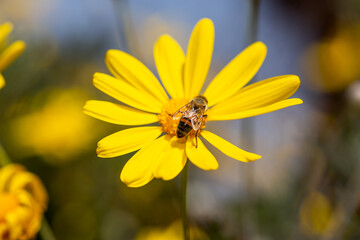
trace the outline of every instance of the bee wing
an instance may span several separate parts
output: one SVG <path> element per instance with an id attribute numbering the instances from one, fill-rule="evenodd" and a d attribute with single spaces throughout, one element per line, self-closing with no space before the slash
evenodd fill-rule
<path id="1" fill-rule="evenodd" d="M 179 113 L 183 113 L 182 114 L 187 110 L 189 109 L 190 103 L 187 103 L 187 104 L 178 109 L 172 116 L 173 118 L 177 118 L 176 117 Z"/>
<path id="2" fill-rule="evenodd" d="M 195 131 L 196 131 L 200 128 L 202 124 L 203 116 L 202 112 L 198 111 L 200 112 L 196 112 L 196 114 L 194 114 L 194 115 L 191 119 L 192 126 Z"/>

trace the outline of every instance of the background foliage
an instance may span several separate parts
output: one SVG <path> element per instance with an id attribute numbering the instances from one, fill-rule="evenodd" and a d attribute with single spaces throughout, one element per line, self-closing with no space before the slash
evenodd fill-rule
<path id="1" fill-rule="evenodd" d="M 112 1 L 80 0 L 76 1 L 2 0 L 0 4 L 0 22 L 11 21 L 16 25 L 10 40 L 23 39 L 28 45 L 23 55 L 3 73 L 8 83 L 0 94 L 0 140 L 14 162 L 23 164 L 42 179 L 49 193 L 50 203 L 46 216 L 58 239 L 152 239 L 178 231 L 176 223 L 180 217 L 179 196 L 179 178 L 169 182 L 156 180 L 139 189 L 127 188 L 119 179 L 120 171 L 131 154 L 111 159 L 97 159 L 95 151 L 97 141 L 122 127 L 109 124 L 90 118 L 81 112 L 83 104 L 90 99 L 112 100 L 91 85 L 92 73 L 107 72 L 103 59 L 107 49 L 115 48 L 128 52 L 140 59 L 156 74 L 151 50 L 155 41 L 162 33 L 169 33 L 185 48 L 193 25 L 202 17 L 210 17 L 215 25 L 215 46 L 211 71 L 207 82 L 228 62 L 245 47 L 249 20 L 249 1 L 158 1 Z M 243 122 L 209 123 L 207 127 L 239 146 L 262 155 L 262 159 L 254 163 L 244 164 L 229 159 L 213 148 L 221 167 L 216 171 L 208 173 L 190 165 L 189 196 L 189 213 L 196 237 L 204 239 L 360 239 L 360 124 L 360 5 L 358 0 L 339 1 L 331 0 L 267 0 L 260 3 L 258 38 L 268 46 L 268 56 L 256 79 L 285 74 L 298 74 L 303 82 L 295 96 L 303 98 L 304 104 L 267 115 L 251 118 L 254 128 L 252 145 L 241 127 Z"/>

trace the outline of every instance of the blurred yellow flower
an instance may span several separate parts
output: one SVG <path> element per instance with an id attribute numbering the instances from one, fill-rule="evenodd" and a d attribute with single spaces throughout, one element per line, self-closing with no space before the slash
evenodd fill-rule
<path id="1" fill-rule="evenodd" d="M 56 164 L 72 160 L 80 153 L 84 151 L 91 141 L 96 135 L 98 129 L 93 129 L 93 121 L 82 114 L 80 110 L 84 102 L 89 97 L 83 92 L 75 88 L 64 90 L 54 90 L 40 94 L 33 99 L 33 102 L 43 104 L 38 109 L 18 118 L 14 119 L 11 124 L 10 129 L 12 136 L 20 147 L 24 149 L 23 154 L 38 154 L 44 157 L 44 160 L 52 164 Z"/>
<path id="2" fill-rule="evenodd" d="M 191 131 L 187 137 L 178 138 L 176 132 L 180 117 L 174 118 L 170 116 L 200 93 L 207 75 L 211 60 L 214 40 L 214 28 L 211 19 L 201 19 L 195 27 L 190 38 L 186 56 L 177 42 L 167 35 L 160 36 L 154 47 L 154 55 L 156 66 L 164 87 L 172 99 L 169 100 L 168 96 L 163 87 L 149 69 L 138 60 L 126 53 L 118 50 L 109 50 L 106 55 L 105 62 L 114 77 L 101 73 L 95 73 L 93 80 L 95 86 L 102 91 L 130 107 L 109 102 L 92 100 L 87 102 L 84 108 L 84 113 L 107 122 L 123 125 L 144 125 L 159 122 L 161 126 L 154 126 L 136 127 L 117 132 L 101 140 L 98 144 L 97 152 L 99 157 L 109 158 L 126 154 L 141 149 L 125 164 L 120 177 L 123 182 L 130 187 L 140 187 L 151 181 L 154 177 L 169 180 L 174 178 L 182 171 L 188 157 L 193 164 L 204 170 L 214 170 L 218 168 L 218 163 L 214 156 L 210 153 L 201 140 L 195 137 L 195 131 Z M 250 117 L 274 111 L 294 105 L 301 104 L 302 100 L 297 98 L 287 99 L 296 91 L 300 84 L 299 77 L 292 75 L 273 77 L 245 87 L 261 66 L 266 54 L 266 46 L 261 42 L 256 42 L 239 54 L 216 76 L 202 95 L 207 99 L 210 109 L 206 112 L 207 118 L 199 116 L 201 126 L 201 136 L 225 154 L 237 160 L 245 162 L 258 160 L 262 156 L 244 151 L 213 133 L 203 130 L 206 121 L 232 120 Z M 195 125 L 189 122 L 188 126 Z M 166 134 L 160 137 L 162 133 Z"/>
<path id="3" fill-rule="evenodd" d="M 7 37 L 11 32 L 13 28 L 13 25 L 9 22 L 7 22 L 1 25 L 0 26 L 0 89 L 5 85 L 5 81 L 3 75 L 1 74 L 5 68 L 9 66 L 25 49 L 26 44 L 22 41 L 16 41 L 8 46 L 6 46 L 6 43 Z"/>
<path id="4" fill-rule="evenodd" d="M 314 191 L 307 195 L 303 202 L 301 206 L 299 215 L 300 221 L 300 225 L 304 233 L 308 235 L 320 236 L 323 235 L 330 235 L 337 225 L 341 222 L 343 214 L 339 209 L 337 210 L 333 207 L 328 198 L 320 192 Z"/>
<path id="5" fill-rule="evenodd" d="M 135 240 L 184 240 L 183 233 L 182 225 L 181 221 L 176 221 L 166 228 L 150 228 L 141 230 L 136 237 Z M 196 227 L 190 227 L 189 232 L 190 230 L 190 239 L 193 240 L 209 240 L 209 237 L 200 229 Z"/>
<path id="6" fill-rule="evenodd" d="M 339 91 L 343 90 L 353 82 L 360 79 L 360 63 L 359 59 L 360 51 L 360 23 L 350 26 L 340 27 L 332 37 L 325 38 L 320 42 L 313 44 L 306 52 L 303 60 L 304 66 L 309 75 L 309 83 L 316 89 L 333 92 L 334 91 Z"/>
<path id="7" fill-rule="evenodd" d="M 47 193 L 40 179 L 35 175 L 27 171 L 23 166 L 16 164 L 10 164 L 0 169 L 0 240 L 22 240 L 34 238 L 37 232 L 39 231 L 43 214 L 47 207 L 48 199 Z"/>

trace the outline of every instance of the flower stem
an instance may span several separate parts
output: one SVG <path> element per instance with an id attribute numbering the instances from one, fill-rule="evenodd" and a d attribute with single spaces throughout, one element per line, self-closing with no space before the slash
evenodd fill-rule
<path id="1" fill-rule="evenodd" d="M 43 240 L 56 240 L 56 239 L 51 228 L 49 224 L 45 218 L 43 218 L 42 225 L 39 233 L 40 235 Z"/>
<path id="2" fill-rule="evenodd" d="M 42 239 L 45 240 L 56 240 L 56 239 L 46 219 L 44 217 L 43 219 L 41 229 L 40 228 L 39 234 L 40 234 Z M 8 164 L 11 164 L 12 162 L 7 153 L 1 144 L 0 145 L 0 166 L 4 166 Z"/>
<path id="3" fill-rule="evenodd" d="M 188 171 L 188 161 L 187 161 L 181 174 L 181 213 L 183 226 L 184 240 L 188 240 L 190 239 L 189 230 L 189 225 L 188 220 L 186 202 L 187 204 L 187 199 L 186 195 L 187 191 Z"/>
<path id="4" fill-rule="evenodd" d="M 8 164 L 12 162 L 10 160 L 9 157 L 4 149 L 0 143 L 0 165 L 3 166 L 7 165 Z"/>

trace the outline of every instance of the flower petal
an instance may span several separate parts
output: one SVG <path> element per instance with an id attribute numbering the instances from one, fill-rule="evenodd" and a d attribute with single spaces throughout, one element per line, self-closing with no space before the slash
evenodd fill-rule
<path id="1" fill-rule="evenodd" d="M 17 173 L 11 182 L 9 188 L 9 192 L 15 192 L 23 190 L 25 190 L 30 193 L 35 200 L 41 205 L 43 211 L 46 208 L 48 200 L 48 196 L 46 190 L 41 181 L 39 177 L 34 174 L 31 173 L 26 171 L 24 171 L 22 172 Z"/>
<path id="2" fill-rule="evenodd" d="M 6 22 L 0 25 L 0 48 L 3 48 L 5 46 L 5 42 L 7 37 L 11 32 L 13 28 L 13 24 L 10 22 Z"/>
<path id="3" fill-rule="evenodd" d="M 198 145 L 196 149 L 195 140 L 196 139 L 188 137 L 186 144 L 186 153 L 190 161 L 198 167 L 204 170 L 216 170 L 219 166 L 217 161 L 216 159 L 209 151 L 199 138 L 198 139 Z"/>
<path id="4" fill-rule="evenodd" d="M 212 114 L 228 114 L 242 111 L 260 107 L 264 107 L 285 99 L 291 96 L 299 88 L 300 82 L 298 76 L 294 75 L 285 75 L 271 78 L 252 84 L 242 89 L 235 95 L 231 97 L 226 100 L 219 103 L 212 108 Z"/>
<path id="5" fill-rule="evenodd" d="M 231 143 L 216 135 L 215 134 L 205 130 L 201 131 L 201 136 L 205 138 L 208 142 L 217 148 L 226 155 L 237 160 L 245 162 L 254 161 L 261 158 L 259 155 L 245 151 L 237 147 Z"/>
<path id="6" fill-rule="evenodd" d="M 0 169 L 0 192 L 7 191 L 9 190 L 9 184 L 13 176 L 18 173 L 21 172 L 25 171 L 25 169 L 22 165 L 18 164 L 9 164 L 1 168 Z"/>
<path id="7" fill-rule="evenodd" d="M 173 98 L 184 98 L 183 75 L 183 69 L 185 60 L 185 56 L 182 49 L 176 41 L 168 35 L 164 35 L 159 38 L 155 44 L 154 49 L 154 57 L 156 66 L 161 80 L 170 96 Z"/>
<path id="8" fill-rule="evenodd" d="M 129 187 L 141 187 L 149 182 L 154 178 L 153 173 L 156 168 L 159 161 L 158 157 L 163 151 L 170 142 L 164 137 L 166 136 L 162 136 L 138 151 L 125 165 L 121 173 L 120 177 L 121 181 L 125 183 Z"/>
<path id="9" fill-rule="evenodd" d="M 175 136 L 171 138 L 172 137 L 168 136 L 170 144 L 163 150 L 164 154 L 164 155 L 161 159 L 157 168 L 154 172 L 154 176 L 157 178 L 161 178 L 164 180 L 170 180 L 176 177 L 181 171 L 185 165 L 187 160 L 187 157 L 185 153 L 185 143 L 183 139 L 179 139 Z"/>
<path id="10" fill-rule="evenodd" d="M 255 108 L 237 112 L 232 113 L 222 114 L 214 113 L 214 115 L 210 109 L 207 114 L 208 116 L 207 120 L 210 121 L 230 120 L 234 120 L 239 119 L 251 117 L 271 112 L 285 108 L 290 106 L 302 104 L 303 102 L 301 99 L 297 98 L 291 98 L 293 99 L 288 99 L 281 101 L 275 103 L 264 107 Z"/>
<path id="11" fill-rule="evenodd" d="M 160 136 L 162 132 L 161 127 L 153 126 L 149 126 L 145 127 L 139 127 L 126 129 L 115 133 L 108 136 L 104 138 L 98 142 L 97 153 L 99 157 L 106 158 L 110 158 L 126 154 L 137 150 L 143 147 L 153 141 L 159 136 Z"/>
<path id="12" fill-rule="evenodd" d="M 5 85 L 5 80 L 2 74 L 0 72 L 0 89 L 4 87 Z"/>
<path id="13" fill-rule="evenodd" d="M 212 81 L 207 88 L 204 94 L 207 98 L 209 102 L 209 106 L 212 106 L 226 99 L 235 94 L 238 90 L 244 86 L 253 78 L 260 68 L 266 56 L 267 49 L 265 44 L 261 42 L 256 42 L 248 47 L 243 51 L 236 56 L 229 64 L 222 69 Z"/>
<path id="14" fill-rule="evenodd" d="M 138 109 L 150 112 L 159 113 L 161 112 L 161 108 L 163 104 L 160 100 L 153 96 L 145 93 L 134 87 L 128 83 L 119 79 L 110 76 L 106 74 L 100 73 L 95 73 L 93 77 L 93 82 L 95 87 L 107 94 L 124 103 Z"/>
<path id="15" fill-rule="evenodd" d="M 113 49 L 107 51 L 105 58 L 105 62 L 111 72 L 115 77 L 120 79 L 130 84 L 135 88 L 142 92 L 146 93 L 153 96 L 155 98 L 164 103 L 168 101 L 167 95 L 160 83 L 151 71 L 142 63 L 134 57 L 122 51 Z"/>
<path id="16" fill-rule="evenodd" d="M 26 46 L 25 42 L 21 41 L 17 41 L 5 48 L 5 49 L 0 55 L 0 72 L 1 72 L 7 67 L 24 51 Z"/>
<path id="17" fill-rule="evenodd" d="M 195 27 L 191 35 L 188 46 L 184 68 L 184 83 L 185 97 L 189 97 L 191 98 L 199 94 L 207 75 L 210 66 L 213 49 L 214 41 L 214 27 L 212 22 L 210 19 L 204 18 L 199 21 Z"/>
<path id="18" fill-rule="evenodd" d="M 95 118 L 111 123 L 122 125 L 141 125 L 153 123 L 158 121 L 158 117 L 157 115 L 145 112 L 132 108 L 118 104 L 106 101 L 88 100 L 83 108 L 84 113 Z"/>

